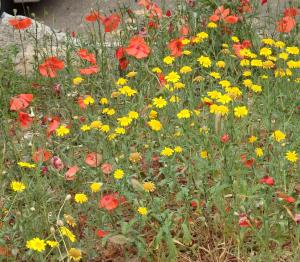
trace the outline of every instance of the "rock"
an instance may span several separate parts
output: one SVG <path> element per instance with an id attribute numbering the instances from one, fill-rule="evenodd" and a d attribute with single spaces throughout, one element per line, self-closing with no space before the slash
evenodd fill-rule
<path id="1" fill-rule="evenodd" d="M 58 47 L 63 45 L 66 40 L 66 33 L 55 30 L 45 25 L 34 20 L 31 26 L 27 29 L 20 32 L 12 27 L 9 23 L 10 18 L 11 19 L 15 17 L 6 13 L 3 13 L 0 22 L 0 48 L 6 48 L 12 45 L 17 45 L 19 48 L 19 52 L 16 56 L 15 61 L 15 68 L 18 73 L 24 75 L 33 73 L 33 65 L 36 60 L 36 56 L 35 47 L 42 51 L 47 43 L 52 42 L 53 44 L 52 51 Z M 16 16 L 19 18 L 24 18 L 24 16 Z M 24 48 L 24 54 L 22 53 Z"/>

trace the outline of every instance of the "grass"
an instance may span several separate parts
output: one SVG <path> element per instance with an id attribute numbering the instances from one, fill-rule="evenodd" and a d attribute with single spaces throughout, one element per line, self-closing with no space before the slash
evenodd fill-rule
<path id="1" fill-rule="evenodd" d="M 75 36 L 67 36 L 63 44 L 52 46 L 51 42 L 43 48 L 36 44 L 36 56 L 33 74 L 15 74 L 13 58 L 18 49 L 13 48 L 0 51 L 1 115 L 1 202 L 0 256 L 9 261 L 129 261 L 135 259 L 139 261 L 297 261 L 299 257 L 299 122 L 299 72 L 298 17 L 294 18 L 297 25 L 288 33 L 278 32 L 270 37 L 258 34 L 255 21 L 261 2 L 253 4 L 251 11 L 240 13 L 242 3 L 236 1 L 229 4 L 232 23 L 222 19 L 209 24 L 210 17 L 221 3 L 206 1 L 190 5 L 184 1 L 179 1 L 170 14 L 154 5 L 150 9 L 144 8 L 144 14 L 138 16 L 122 7 L 115 16 L 104 18 L 93 10 L 86 19 L 87 32 Z M 111 47 L 106 44 L 108 40 L 115 42 Z"/>

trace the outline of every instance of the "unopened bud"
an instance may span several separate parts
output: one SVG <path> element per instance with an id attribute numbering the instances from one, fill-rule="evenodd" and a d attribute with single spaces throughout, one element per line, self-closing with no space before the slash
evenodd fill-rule
<path id="1" fill-rule="evenodd" d="M 57 220 L 57 225 L 59 226 L 63 226 L 64 224 L 62 220 Z"/>
<path id="2" fill-rule="evenodd" d="M 66 199 L 67 201 L 71 199 L 72 197 L 69 193 L 66 197 Z"/>

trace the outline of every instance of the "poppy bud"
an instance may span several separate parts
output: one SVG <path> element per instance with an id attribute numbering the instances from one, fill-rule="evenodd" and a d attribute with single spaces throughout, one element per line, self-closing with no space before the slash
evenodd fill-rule
<path id="1" fill-rule="evenodd" d="M 43 166 L 41 169 L 42 173 L 45 174 L 48 172 L 48 167 L 47 166 Z"/>
<path id="2" fill-rule="evenodd" d="M 197 202 L 195 201 L 191 201 L 190 203 L 191 207 L 196 208 L 197 206 Z"/>
<path id="3" fill-rule="evenodd" d="M 69 193 L 66 197 L 66 199 L 67 201 L 71 199 L 72 197 Z"/>
<path id="4" fill-rule="evenodd" d="M 58 156 L 55 156 L 51 158 L 51 161 L 50 161 L 53 168 L 59 171 L 63 169 L 64 167 L 64 165 L 62 161 Z"/>
<path id="5" fill-rule="evenodd" d="M 261 183 L 266 184 L 270 186 L 273 186 L 275 184 L 275 180 L 271 177 L 270 176 L 266 176 L 262 178 L 258 181 Z"/>
<path id="6" fill-rule="evenodd" d="M 56 84 L 53 86 L 53 90 L 54 94 L 59 95 L 61 91 L 61 85 L 60 84 Z"/>
<path id="7" fill-rule="evenodd" d="M 222 136 L 221 136 L 220 140 L 222 141 L 220 142 L 227 143 L 230 139 L 230 137 L 227 133 L 225 134 Z"/>
<path id="8" fill-rule="evenodd" d="M 300 214 L 295 214 L 295 215 L 294 219 L 297 224 L 299 225 L 300 223 Z"/>
<path id="9" fill-rule="evenodd" d="M 64 224 L 62 220 L 57 220 L 57 225 L 59 226 L 63 226 Z"/>
<path id="10" fill-rule="evenodd" d="M 101 169 L 103 173 L 107 175 L 111 173 L 113 170 L 113 168 L 111 164 L 109 163 L 105 163 L 101 165 Z"/>
<path id="11" fill-rule="evenodd" d="M 100 230 L 97 230 L 97 236 L 100 238 L 102 238 L 109 234 L 109 231 L 105 230 L 106 231 L 102 230 L 98 229 Z"/>

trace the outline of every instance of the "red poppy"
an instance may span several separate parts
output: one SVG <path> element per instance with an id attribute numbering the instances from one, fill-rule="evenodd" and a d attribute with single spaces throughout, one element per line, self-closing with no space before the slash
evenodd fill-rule
<path id="1" fill-rule="evenodd" d="M 79 97 L 77 100 L 77 103 L 81 109 L 86 109 L 87 106 L 84 104 L 84 98 L 83 97 Z"/>
<path id="2" fill-rule="evenodd" d="M 84 49 L 80 49 L 77 53 L 81 58 L 93 64 L 96 64 L 96 59 L 95 54 L 91 53 L 88 53 L 88 50 Z"/>
<path id="3" fill-rule="evenodd" d="M 299 10 L 297 8 L 291 7 L 292 8 L 287 8 L 284 10 L 284 14 L 285 18 L 287 16 L 291 17 L 295 17 L 299 14 Z"/>
<path id="4" fill-rule="evenodd" d="M 52 117 L 54 118 L 50 118 L 49 121 L 46 133 L 47 133 L 47 137 L 48 137 L 54 133 L 57 128 L 58 128 L 60 124 L 60 120 L 59 117 Z"/>
<path id="5" fill-rule="evenodd" d="M 29 104 L 33 98 L 33 95 L 31 94 L 21 94 L 15 97 L 12 97 L 10 101 L 10 110 L 13 111 L 17 111 L 22 110 L 28 107 Z"/>
<path id="6" fill-rule="evenodd" d="M 32 157 L 33 161 L 37 163 L 38 162 L 45 162 L 49 160 L 52 156 L 52 153 L 42 148 L 39 148 L 38 150 L 34 152 Z"/>
<path id="7" fill-rule="evenodd" d="M 113 195 L 111 194 L 107 194 L 109 195 L 105 195 L 100 199 L 99 203 L 99 207 L 102 208 L 106 209 L 106 210 L 110 211 L 118 207 L 119 203 L 118 199 Z"/>
<path id="8" fill-rule="evenodd" d="M 287 33 L 291 32 L 291 30 L 295 27 L 296 23 L 295 19 L 289 16 L 285 16 L 287 17 L 284 17 L 280 20 L 277 22 L 277 26 L 276 30 L 281 33 Z"/>
<path id="9" fill-rule="evenodd" d="M 113 170 L 113 166 L 109 163 L 104 163 L 101 165 L 101 169 L 103 173 L 107 175 L 111 173 Z"/>
<path id="10" fill-rule="evenodd" d="M 266 4 L 268 0 L 261 0 L 261 5 L 262 5 Z"/>
<path id="11" fill-rule="evenodd" d="M 150 6 L 151 2 L 150 0 L 139 0 L 137 4 L 140 6 L 145 6 L 143 7 L 148 8 Z"/>
<path id="12" fill-rule="evenodd" d="M 126 51 L 128 55 L 133 56 L 138 59 L 147 58 L 150 53 L 150 49 L 149 47 L 143 38 L 139 36 L 135 36 L 131 38 L 128 46 L 126 47 L 125 51 Z"/>
<path id="13" fill-rule="evenodd" d="M 225 9 L 224 6 L 220 6 L 215 10 L 213 15 L 210 17 L 210 21 L 215 22 L 219 21 L 220 20 L 224 20 L 226 23 L 233 24 L 237 23 L 239 19 L 237 16 L 233 15 L 228 15 L 230 14 L 230 10 L 229 8 Z"/>
<path id="14" fill-rule="evenodd" d="M 100 19 L 100 15 L 99 12 L 95 11 L 90 11 L 92 12 L 88 14 L 85 18 L 86 21 L 89 22 L 94 22 Z"/>
<path id="15" fill-rule="evenodd" d="M 249 0 L 240 0 L 241 6 L 242 7 L 238 7 L 238 10 L 242 13 L 250 13 L 252 11 L 252 7 Z"/>
<path id="16" fill-rule="evenodd" d="M 115 30 L 118 26 L 121 20 L 119 15 L 117 14 L 112 14 L 112 15 L 105 17 L 100 17 L 100 20 L 102 24 L 103 24 L 105 28 L 105 32 L 111 32 Z"/>
<path id="17" fill-rule="evenodd" d="M 171 40 L 168 44 L 168 48 L 171 52 L 171 55 L 177 57 L 182 55 L 183 44 L 182 43 L 181 39 L 173 39 L 175 40 Z"/>
<path id="18" fill-rule="evenodd" d="M 198 205 L 199 204 L 195 201 L 191 201 L 190 204 L 191 207 L 196 208 Z"/>
<path id="19" fill-rule="evenodd" d="M 230 11 L 230 9 L 229 8 L 225 9 L 224 6 L 221 6 L 219 7 L 215 10 L 213 15 L 209 18 L 211 20 L 209 21 L 215 22 L 220 21 L 218 20 L 223 19 L 229 15 Z"/>
<path id="20" fill-rule="evenodd" d="M 46 59 L 45 59 L 44 63 L 42 63 L 39 67 L 39 71 L 41 75 L 52 78 L 56 77 L 57 73 L 58 70 L 62 70 L 64 67 L 64 62 L 56 57 L 50 57 Z"/>
<path id="21" fill-rule="evenodd" d="M 229 15 L 231 16 L 228 16 L 225 18 L 224 19 L 225 22 L 230 24 L 234 24 L 238 22 L 239 21 L 239 17 L 233 15 Z"/>
<path id="22" fill-rule="evenodd" d="M 103 231 L 105 230 L 99 230 L 101 229 L 97 230 L 97 236 L 100 238 L 102 238 L 109 234 L 110 232 L 107 230 Z"/>
<path id="23" fill-rule="evenodd" d="M 21 111 L 20 113 L 19 111 L 18 118 L 19 123 L 20 121 L 21 127 L 26 128 L 30 127 L 33 121 L 33 118 L 28 115 L 30 114 Z"/>
<path id="24" fill-rule="evenodd" d="M 166 12 L 166 16 L 169 17 L 171 17 L 172 14 L 170 10 L 167 10 Z"/>
<path id="25" fill-rule="evenodd" d="M 38 148 L 33 154 L 32 156 L 32 160 L 36 163 L 41 162 L 45 162 L 49 160 L 50 158 L 51 156 L 52 158 L 52 153 L 47 150 L 42 148 Z"/>
<path id="26" fill-rule="evenodd" d="M 240 54 L 240 51 L 244 49 L 247 49 L 251 48 L 252 45 L 251 44 L 250 40 L 245 40 L 241 43 L 237 43 L 233 45 L 233 49 L 236 55 L 240 58 L 244 58 L 244 56 Z"/>
<path id="27" fill-rule="evenodd" d="M 251 226 L 251 224 L 249 220 L 246 215 L 242 214 L 243 215 L 240 215 L 239 219 L 239 223 L 240 227 L 247 227 Z"/>
<path id="28" fill-rule="evenodd" d="M 92 66 L 78 70 L 80 71 L 80 74 L 85 75 L 97 74 L 95 73 L 99 72 L 99 68 L 98 65 L 93 65 L 95 66 Z"/>
<path id="29" fill-rule="evenodd" d="M 116 50 L 116 56 L 119 62 L 119 68 L 122 70 L 126 69 L 129 63 L 129 62 L 125 56 L 126 54 L 125 48 L 123 47 L 121 47 Z"/>
<path id="30" fill-rule="evenodd" d="M 253 158 L 247 159 L 247 155 L 246 154 L 242 154 L 241 157 L 242 162 L 245 167 L 250 169 L 251 168 L 252 168 L 255 162 L 255 159 Z"/>
<path id="31" fill-rule="evenodd" d="M 75 178 L 75 174 L 79 171 L 79 167 L 77 166 L 73 166 L 69 168 L 67 172 L 66 172 L 64 176 L 65 178 L 65 180 L 69 181 L 73 181 Z"/>
<path id="32" fill-rule="evenodd" d="M 268 186 L 272 186 L 276 183 L 275 182 L 274 178 L 273 178 L 269 176 L 266 176 L 262 178 L 259 180 L 260 183 L 270 185 Z"/>
<path id="33" fill-rule="evenodd" d="M 116 51 L 116 56 L 119 61 L 121 59 L 125 56 L 126 52 L 124 47 L 123 47 L 119 47 Z"/>
<path id="34" fill-rule="evenodd" d="M 163 73 L 158 73 L 157 76 L 159 80 L 161 86 L 165 86 L 167 83 L 167 82 Z"/>
<path id="35" fill-rule="evenodd" d="M 286 194 L 282 192 L 277 192 L 276 191 L 277 195 L 278 198 L 283 200 L 288 203 L 293 203 L 297 200 L 293 197 L 289 196 Z"/>
<path id="36" fill-rule="evenodd" d="M 227 143 L 230 139 L 230 138 L 229 134 L 225 133 L 226 134 L 222 135 L 220 139 L 222 143 Z"/>
<path id="37" fill-rule="evenodd" d="M 183 25 L 183 27 L 182 25 L 179 31 L 181 36 L 187 36 L 189 34 L 189 30 L 190 30 L 188 26 L 187 25 Z"/>
<path id="38" fill-rule="evenodd" d="M 10 25 L 14 27 L 14 28 L 19 30 L 23 30 L 31 26 L 32 25 L 32 21 L 31 19 L 26 17 L 27 18 L 13 18 L 8 21 Z"/>
<path id="39" fill-rule="evenodd" d="M 95 152 L 91 152 L 86 155 L 85 162 L 86 164 L 92 167 L 96 167 L 100 165 L 102 161 L 102 156 L 99 154 Z"/>
<path id="40" fill-rule="evenodd" d="M 163 14 L 161 8 L 155 3 L 153 3 L 150 7 L 149 9 L 148 7 L 150 14 L 149 18 L 150 17 L 151 18 L 155 17 L 157 18 L 161 18 Z"/>
<path id="41" fill-rule="evenodd" d="M 155 29 L 159 27 L 159 24 L 152 20 L 151 19 L 148 23 L 148 27 L 150 28 L 154 28 Z M 142 37 L 147 35 L 147 31 L 146 30 L 142 30 L 138 33 L 140 34 L 138 35 Z"/>

